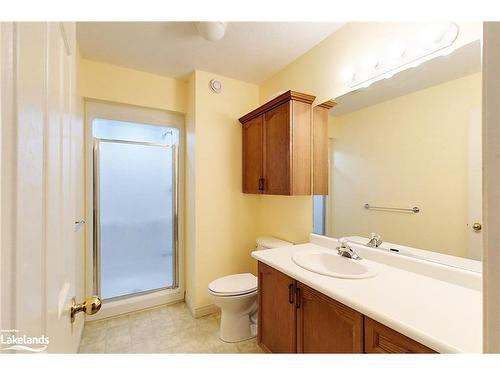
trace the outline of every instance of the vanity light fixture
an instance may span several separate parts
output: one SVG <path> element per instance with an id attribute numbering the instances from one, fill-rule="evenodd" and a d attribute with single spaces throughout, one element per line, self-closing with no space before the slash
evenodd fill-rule
<path id="1" fill-rule="evenodd" d="M 385 56 L 370 55 L 363 58 L 358 67 L 347 67 L 342 70 L 341 75 L 342 80 L 347 83 L 349 87 L 354 87 L 358 88 L 367 87 L 376 80 L 390 77 L 396 73 L 398 69 L 404 66 L 411 67 L 418 66 L 426 56 L 440 52 L 441 56 L 447 54 L 451 51 L 445 49 L 452 45 L 458 37 L 459 29 L 458 25 L 454 23 L 448 23 L 446 24 L 430 24 L 424 27 L 416 36 L 407 38 L 407 40 L 399 40 L 392 43 L 388 48 Z"/>

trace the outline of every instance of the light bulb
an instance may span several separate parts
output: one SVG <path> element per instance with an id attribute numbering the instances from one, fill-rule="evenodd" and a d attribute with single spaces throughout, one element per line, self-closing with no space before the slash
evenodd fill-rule
<path id="1" fill-rule="evenodd" d="M 391 44 L 387 51 L 387 55 L 392 59 L 399 59 L 404 57 L 407 53 L 407 46 L 403 43 L 399 41 L 398 41 Z"/>
<path id="2" fill-rule="evenodd" d="M 367 56 L 363 59 L 362 66 L 365 70 L 370 71 L 378 69 L 379 65 L 379 61 L 375 55 L 371 55 Z"/>
<path id="3" fill-rule="evenodd" d="M 350 67 L 347 67 L 343 69 L 341 73 L 342 80 L 345 82 L 351 82 L 355 80 L 356 74 L 354 70 Z"/>
<path id="4" fill-rule="evenodd" d="M 420 43 L 424 46 L 428 46 L 440 43 L 443 39 L 446 33 L 446 28 L 442 25 L 434 24 L 426 27 L 421 31 L 419 35 L 419 39 Z"/>

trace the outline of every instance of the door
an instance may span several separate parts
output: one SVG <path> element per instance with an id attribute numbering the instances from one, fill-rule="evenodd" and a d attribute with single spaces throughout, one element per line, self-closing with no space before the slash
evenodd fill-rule
<path id="1" fill-rule="evenodd" d="M 262 193 L 263 189 L 263 117 L 259 116 L 242 125 L 243 141 L 243 193 Z"/>
<path id="2" fill-rule="evenodd" d="M 291 169 L 290 161 L 291 155 L 290 122 L 290 101 L 270 110 L 264 114 L 264 193 L 268 194 L 287 195 L 291 194 L 291 177 L 290 173 Z"/>
<path id="3" fill-rule="evenodd" d="M 83 320 L 80 316 L 73 325 L 69 315 L 72 297 L 83 298 L 81 294 L 82 280 L 76 279 L 77 270 L 84 265 L 76 263 L 75 220 L 75 189 L 77 172 L 75 139 L 80 136 L 81 118 L 76 117 L 75 48 L 75 23 L 2 23 L 2 73 L 2 95 L 2 181 L 6 183 L 2 188 L 2 301 L 1 328 L 16 336 L 37 337 L 40 345 L 4 345 L 1 349 L 6 352 L 76 352 Z"/>
<path id="4" fill-rule="evenodd" d="M 258 264 L 258 288 L 259 292 L 258 329 L 258 343 L 266 350 L 273 353 L 296 353 L 296 324 L 295 301 L 294 297 L 295 289 L 295 281 L 288 276 L 260 262 Z"/>
<path id="5" fill-rule="evenodd" d="M 363 353 L 363 315 L 356 311 L 338 302 L 333 300 L 301 283 L 297 282 L 297 297 L 299 300 L 297 312 L 297 352 L 302 353 Z"/>
<path id="6" fill-rule="evenodd" d="M 468 257 L 478 260 L 482 259 L 483 250 L 482 219 L 482 132 L 481 113 L 479 108 L 471 111 L 469 116 L 468 149 L 468 221 L 467 225 L 468 235 Z"/>
<path id="7" fill-rule="evenodd" d="M 132 141 L 103 139 L 97 138 L 94 146 L 95 190 L 94 200 L 96 217 L 95 228 L 95 265 L 96 279 L 95 292 L 105 300 L 120 298 L 177 287 L 176 192 L 176 144 L 168 141 L 164 144 Z M 94 124 L 94 136 L 111 135 L 111 128 L 115 127 L 114 134 L 128 134 L 134 131 L 146 131 L 149 127 L 154 131 L 166 134 L 173 129 L 107 120 L 95 119 Z M 96 130 L 96 126 L 101 124 L 105 130 Z"/>

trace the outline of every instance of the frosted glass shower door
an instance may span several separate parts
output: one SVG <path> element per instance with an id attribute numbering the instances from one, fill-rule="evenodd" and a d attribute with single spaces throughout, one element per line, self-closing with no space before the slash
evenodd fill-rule
<path id="1" fill-rule="evenodd" d="M 98 260 L 97 264 L 99 277 L 98 285 L 102 298 L 106 299 L 171 287 L 175 285 L 175 212 L 174 208 L 175 174 L 175 146 L 151 145 L 134 142 L 99 140 L 96 145 L 97 198 Z"/>

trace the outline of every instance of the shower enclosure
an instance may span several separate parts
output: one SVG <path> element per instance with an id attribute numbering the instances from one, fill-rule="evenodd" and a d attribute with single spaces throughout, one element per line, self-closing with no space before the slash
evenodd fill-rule
<path id="1" fill-rule="evenodd" d="M 105 300 L 110 300 L 177 287 L 178 283 L 178 232 L 177 228 L 178 182 L 178 148 L 179 138 L 178 129 L 169 127 L 95 118 L 92 122 L 92 132 L 94 143 L 94 190 L 94 292 Z"/>

